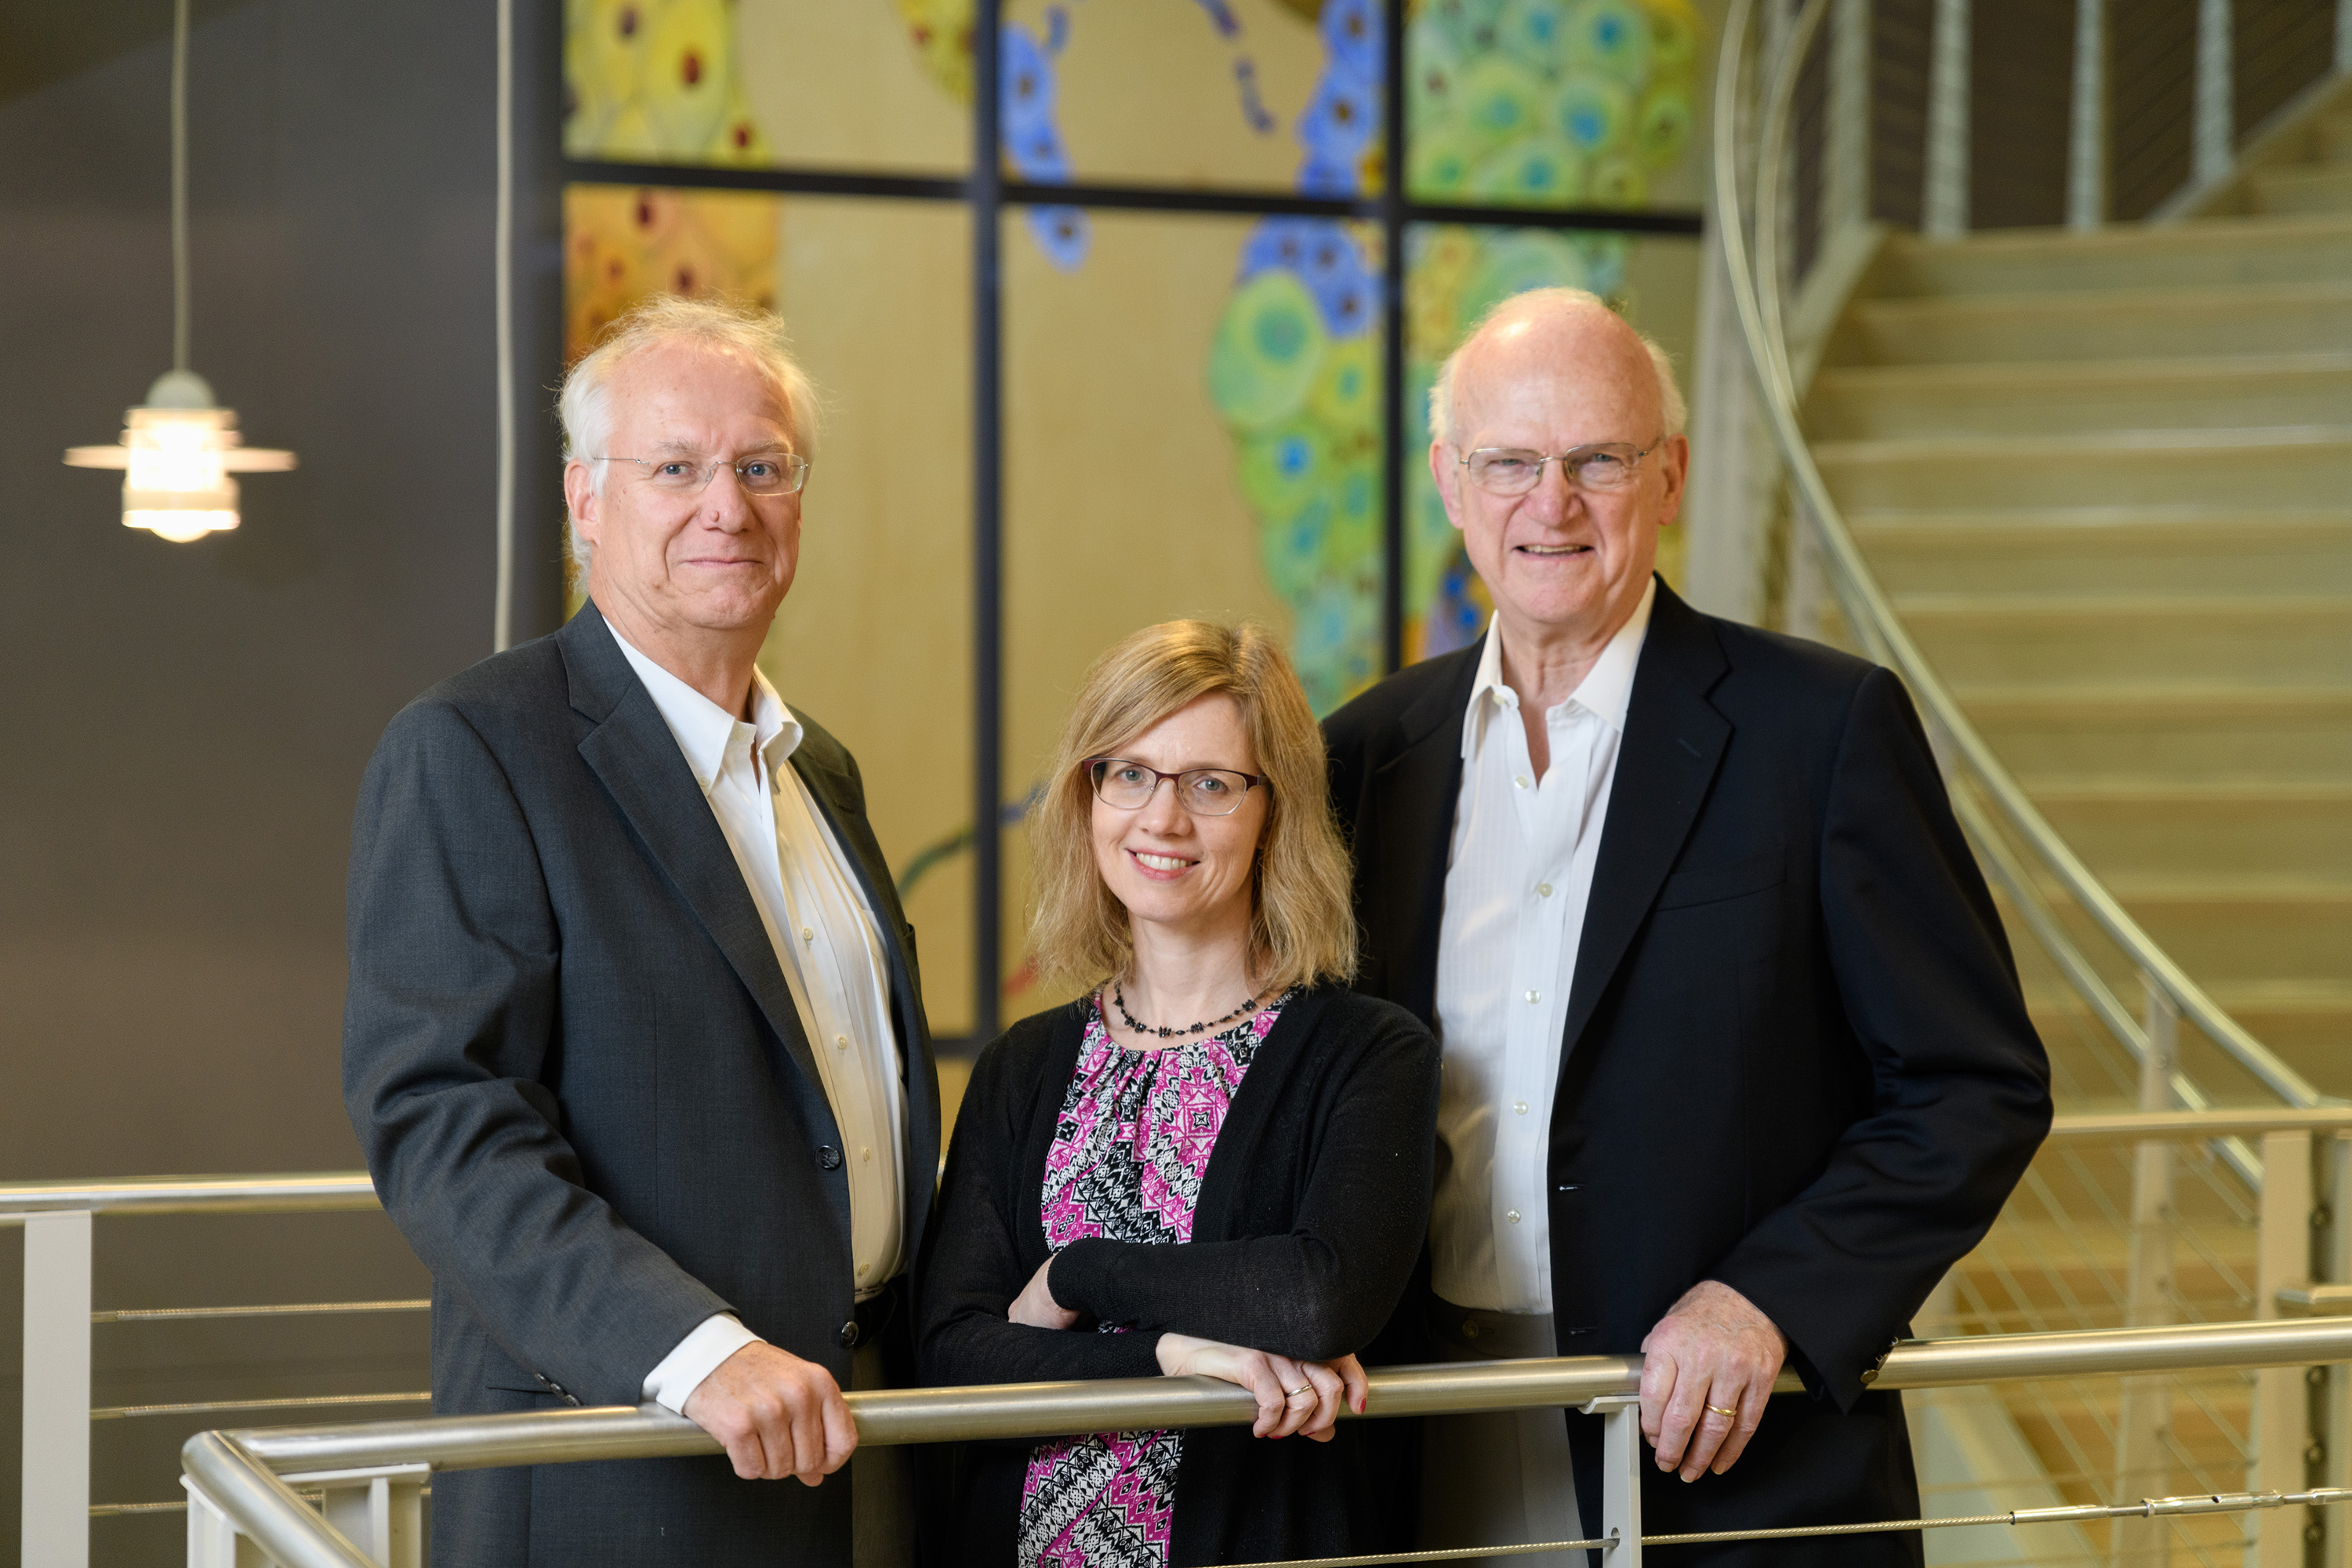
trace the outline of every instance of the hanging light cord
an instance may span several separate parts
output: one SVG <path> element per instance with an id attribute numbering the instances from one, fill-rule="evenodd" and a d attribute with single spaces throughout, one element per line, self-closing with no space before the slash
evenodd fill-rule
<path id="1" fill-rule="evenodd" d="M 190 368 L 191 298 L 187 209 L 186 88 L 191 0 L 176 0 L 171 100 L 172 189 L 172 231 L 173 267 L 173 369 L 184 372 Z"/>
<path id="2" fill-rule="evenodd" d="M 503 652 L 511 645 L 515 510 L 516 426 L 512 282 L 513 169 L 512 123 L 513 39 L 512 0 L 498 0 L 498 69 L 496 148 L 495 291 L 499 436 L 497 515 L 497 552 L 494 616 L 494 651 Z"/>

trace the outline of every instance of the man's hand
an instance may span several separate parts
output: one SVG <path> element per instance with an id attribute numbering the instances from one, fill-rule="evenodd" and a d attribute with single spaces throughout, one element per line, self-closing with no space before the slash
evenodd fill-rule
<path id="1" fill-rule="evenodd" d="M 1645 1358 L 1640 1390 L 1642 1432 L 1654 1445 L 1657 1466 L 1690 1482 L 1710 1470 L 1724 1474 L 1739 1457 L 1757 1428 L 1790 1347 L 1786 1335 L 1742 1295 L 1718 1281 L 1704 1280 L 1688 1290 L 1646 1336 L 1641 1347 Z"/>
<path id="2" fill-rule="evenodd" d="M 1283 1356 L 1170 1331 L 1161 1335 L 1155 1349 L 1158 1361 L 1165 1375 L 1202 1374 L 1241 1385 L 1255 1394 L 1260 1409 L 1252 1435 L 1277 1439 L 1296 1432 L 1319 1442 L 1328 1442 L 1341 1404 L 1361 1415 L 1368 1397 L 1368 1379 L 1352 1353 L 1329 1363 L 1297 1362 Z"/>
<path id="3" fill-rule="evenodd" d="M 1054 1299 L 1047 1280 L 1054 1258 L 1049 1257 L 1035 1272 L 1006 1311 L 1009 1321 L 1014 1323 L 1054 1330 L 1069 1330 L 1077 1322 L 1078 1314 L 1062 1308 Z"/>
<path id="4" fill-rule="evenodd" d="M 738 1476 L 746 1479 L 793 1477 L 811 1488 L 847 1462 L 858 1441 L 856 1427 L 835 1381 L 824 1368 L 764 1342 L 752 1342 L 738 1350 L 698 1384 L 683 1405 L 682 1414 L 723 1443 Z"/>

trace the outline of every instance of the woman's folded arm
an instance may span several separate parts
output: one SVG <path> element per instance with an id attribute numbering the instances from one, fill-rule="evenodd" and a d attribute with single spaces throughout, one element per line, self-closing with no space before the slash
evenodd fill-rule
<path id="1" fill-rule="evenodd" d="M 1318 1148 L 1296 1226 L 1288 1235 L 1171 1247 L 1090 1239 L 1072 1244 L 1055 1259 L 1046 1282 L 1059 1305 L 1104 1321 L 1128 1322 L 1267 1351 L 1301 1360 L 1328 1361 L 1360 1349 L 1385 1325 L 1418 1255 L 1427 1226 L 1433 1157 L 1437 1078 L 1437 1048 L 1428 1034 L 1400 1015 L 1383 1022 L 1338 1095 L 1318 1137 Z"/>

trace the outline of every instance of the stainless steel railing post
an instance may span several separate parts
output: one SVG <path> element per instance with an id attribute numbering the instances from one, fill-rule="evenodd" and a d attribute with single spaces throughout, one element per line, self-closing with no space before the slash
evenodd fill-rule
<path id="1" fill-rule="evenodd" d="M 1618 1394 L 1591 1400 L 1580 1406 L 1585 1414 L 1599 1414 L 1604 1416 L 1603 1516 L 1599 1534 L 1611 1542 L 1605 1552 L 1605 1568 L 1642 1568 L 1643 1550 L 1641 1501 L 1644 1447 L 1640 1424 L 1639 1394 Z"/>
<path id="2" fill-rule="evenodd" d="M 2131 1195 L 2131 1229 L 2126 1311 L 2127 1326 L 2147 1328 L 2174 1321 L 2175 1145 L 2171 1140 L 2149 1137 L 2135 1145 Z M 2170 1489 L 2173 1378 L 2158 1376 L 2123 1379 L 2119 1389 L 2113 1496 L 2118 1500 L 2162 1495 Z M 2178 1069 L 2178 1013 L 2159 986 L 2145 975 L 2144 1049 L 2140 1061 L 2139 1109 L 2159 1114 L 2174 1108 L 2173 1079 Z M 2110 1562 L 2117 1568 L 2156 1568 L 2168 1561 L 2172 1525 L 2161 1517 L 2119 1519 L 2114 1527 Z"/>
<path id="3" fill-rule="evenodd" d="M 92 1215 L 84 1209 L 28 1215 L 25 1221 L 20 1560 L 45 1568 L 86 1568 L 89 1562 Z"/>

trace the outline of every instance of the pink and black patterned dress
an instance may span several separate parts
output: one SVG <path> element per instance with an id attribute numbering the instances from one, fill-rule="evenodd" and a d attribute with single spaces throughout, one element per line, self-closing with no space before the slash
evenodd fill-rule
<path id="1" fill-rule="evenodd" d="M 1220 1034 L 1150 1051 L 1121 1048 L 1106 1033 L 1099 995 L 1096 996 L 1046 1163 L 1040 1215 L 1048 1246 L 1055 1252 L 1081 1239 L 1102 1237 L 1129 1243 L 1179 1244 L 1190 1241 L 1202 1180 L 1227 1112 L 1257 1049 L 1294 991 Z M 1027 1568 L 1162 1568 L 1167 1562 L 1182 1436 L 1180 1431 L 1129 1431 L 1048 1440 L 1033 1450 L 1027 1468 L 1019 1519 L 1019 1563 Z M 1128 1325 L 1104 1323 L 1102 1331 L 1124 1332 Z"/>

